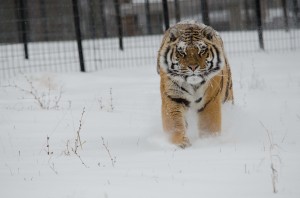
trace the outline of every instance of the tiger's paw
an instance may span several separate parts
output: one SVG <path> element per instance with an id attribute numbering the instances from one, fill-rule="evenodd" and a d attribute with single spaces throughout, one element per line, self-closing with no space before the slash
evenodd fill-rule
<path id="1" fill-rule="evenodd" d="M 181 134 L 175 134 L 177 135 L 173 135 L 172 139 L 172 143 L 178 146 L 183 149 L 185 149 L 187 147 L 191 146 L 191 144 L 188 138 L 185 136 Z"/>

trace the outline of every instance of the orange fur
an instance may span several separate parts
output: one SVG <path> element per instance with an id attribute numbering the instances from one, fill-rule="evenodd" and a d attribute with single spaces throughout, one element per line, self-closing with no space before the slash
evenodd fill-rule
<path id="1" fill-rule="evenodd" d="M 161 111 L 162 115 L 162 122 L 164 131 L 170 134 L 170 138 L 171 142 L 183 148 L 190 145 L 190 143 L 186 135 L 187 125 L 185 118 L 185 114 L 189 108 L 195 109 L 198 113 L 198 124 L 199 132 L 207 132 L 211 134 L 217 134 L 221 132 L 221 107 L 223 102 L 229 101 L 233 101 L 232 82 L 230 68 L 224 50 L 222 41 L 219 35 L 211 28 L 202 24 L 186 23 L 180 23 L 170 28 L 165 34 L 159 51 L 158 60 L 158 71 L 161 77 L 160 86 L 162 105 Z M 206 61 L 212 59 L 212 68 L 219 66 L 220 70 L 216 70 L 205 76 L 203 72 L 208 71 L 208 64 Z M 205 51 L 200 47 L 204 45 Z M 183 45 L 184 51 L 179 47 Z M 201 78 L 201 75 L 206 77 Z M 186 79 L 182 76 L 187 76 Z"/>

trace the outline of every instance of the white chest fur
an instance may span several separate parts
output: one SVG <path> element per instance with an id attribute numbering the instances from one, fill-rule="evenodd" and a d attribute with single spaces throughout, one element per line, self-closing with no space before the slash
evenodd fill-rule
<path id="1" fill-rule="evenodd" d="M 204 102 L 205 93 L 205 89 L 206 91 L 208 85 L 206 83 L 202 85 L 192 85 L 186 82 L 178 81 L 171 81 L 170 83 L 169 90 L 169 95 L 175 98 L 180 98 L 188 101 L 189 103 L 189 107 L 194 109 L 198 109 L 202 107 Z"/>

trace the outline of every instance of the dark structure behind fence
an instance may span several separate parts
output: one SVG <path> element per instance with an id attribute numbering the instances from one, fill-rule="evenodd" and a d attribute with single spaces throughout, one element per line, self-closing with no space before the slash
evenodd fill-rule
<path id="1" fill-rule="evenodd" d="M 262 20 L 261 13 L 261 9 L 260 0 L 255 0 L 256 22 L 258 34 L 259 42 L 260 49 L 264 49 L 263 32 Z"/>
<path id="2" fill-rule="evenodd" d="M 156 54 L 164 31 L 170 26 L 181 20 L 194 19 L 210 25 L 220 32 L 228 52 L 232 54 L 236 53 L 253 52 L 260 50 L 272 51 L 277 50 L 292 50 L 300 48 L 300 19 L 299 6 L 300 0 L 112 0 L 21 0 L 1 0 L 0 5 L 0 78 L 13 76 L 18 73 L 41 71 L 94 71 L 102 68 L 115 67 L 123 67 L 131 65 L 152 65 L 155 69 Z"/>
<path id="3" fill-rule="evenodd" d="M 77 45 L 78 49 L 78 53 L 80 66 L 80 71 L 85 72 L 84 59 L 83 55 L 82 40 L 81 32 L 80 21 L 79 13 L 78 8 L 78 1 L 76 0 L 72 0 L 73 14 L 75 29 Z"/>
<path id="4" fill-rule="evenodd" d="M 167 0 L 162 0 L 163 13 L 164 17 L 165 30 L 166 30 L 168 29 L 170 25 L 169 18 L 169 12 Z"/>
<path id="5" fill-rule="evenodd" d="M 22 41 L 24 45 L 24 53 L 25 59 L 27 59 L 29 58 L 28 51 L 28 44 L 27 31 L 28 33 L 27 26 L 28 21 L 27 12 L 27 4 L 26 0 L 19 0 L 19 10 L 18 15 L 19 27 L 21 27 L 21 31 L 19 28 L 19 32 L 21 33 L 22 37 Z"/>

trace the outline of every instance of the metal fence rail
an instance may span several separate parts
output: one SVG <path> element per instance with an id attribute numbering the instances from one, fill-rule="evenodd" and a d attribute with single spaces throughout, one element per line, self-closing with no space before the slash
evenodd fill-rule
<path id="1" fill-rule="evenodd" d="M 258 50 L 272 51 L 277 50 L 292 50 L 300 48 L 300 15 L 299 10 L 300 0 L 112 0 L 53 0 L 49 1 L 43 0 L 1 0 L 0 5 L 0 78 L 6 78 L 19 73 L 49 71 L 63 72 L 78 71 L 95 71 L 102 68 L 115 67 L 123 67 L 133 65 L 152 65 L 155 69 L 156 55 L 164 30 L 169 26 L 181 20 L 197 20 L 210 25 L 219 31 L 224 41 L 227 53 L 237 53 L 254 52 Z"/>

